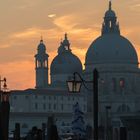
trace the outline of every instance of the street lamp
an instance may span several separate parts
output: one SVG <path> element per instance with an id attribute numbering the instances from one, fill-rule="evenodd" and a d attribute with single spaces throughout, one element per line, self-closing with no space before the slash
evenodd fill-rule
<path id="1" fill-rule="evenodd" d="M 2 101 L 2 90 L 1 86 L 2 82 L 4 83 L 3 87 L 7 86 L 6 85 L 6 80 L 5 76 L 2 80 L 0 75 L 0 101 Z"/>
<path id="2" fill-rule="evenodd" d="M 82 78 L 80 74 L 76 72 L 72 75 L 74 76 L 73 79 L 74 80 L 68 81 L 67 82 L 69 92 L 75 93 L 79 93 L 82 85 L 83 84 L 86 89 L 89 90 L 91 90 L 87 88 L 86 83 L 92 83 L 93 85 L 93 90 L 92 88 L 93 96 L 93 109 L 94 117 L 93 115 L 94 129 L 94 140 L 98 140 L 98 81 L 99 75 L 97 69 L 94 69 L 93 72 L 93 80 L 91 81 L 86 81 Z M 76 78 L 76 75 L 81 79 L 77 81 Z"/>
<path id="3" fill-rule="evenodd" d="M 6 79 L 5 76 L 2 80 L 0 75 L 0 92 L 1 90 L 1 84 L 2 82 L 6 83 Z"/>
<path id="4" fill-rule="evenodd" d="M 4 91 L 0 90 L 1 97 L 0 108 L 0 139 L 3 140 L 8 140 L 8 136 L 9 122 L 9 115 L 10 109 L 9 98 L 10 92 L 7 90 L 6 79 L 4 81 L 3 90 Z"/>
<path id="5" fill-rule="evenodd" d="M 79 93 L 81 88 L 82 82 L 83 81 L 79 81 L 71 80 L 72 81 L 67 81 L 68 88 L 69 92 L 75 93 Z"/>

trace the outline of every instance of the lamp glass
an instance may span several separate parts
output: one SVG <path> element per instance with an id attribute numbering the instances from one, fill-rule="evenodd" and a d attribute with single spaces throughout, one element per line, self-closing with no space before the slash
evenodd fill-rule
<path id="1" fill-rule="evenodd" d="M 67 81 L 68 91 L 71 92 L 73 91 L 73 81 Z"/>
<path id="2" fill-rule="evenodd" d="M 77 81 L 76 83 L 75 81 L 75 92 L 79 93 L 81 88 L 82 82 L 81 81 Z"/>
<path id="3" fill-rule="evenodd" d="M 69 92 L 75 93 L 79 93 L 80 91 L 82 82 L 81 81 L 77 81 L 73 80 L 71 81 L 67 81 L 68 88 Z"/>

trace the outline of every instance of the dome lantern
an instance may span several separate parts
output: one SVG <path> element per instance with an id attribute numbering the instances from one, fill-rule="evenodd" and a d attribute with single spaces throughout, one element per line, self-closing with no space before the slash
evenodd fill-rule
<path id="1" fill-rule="evenodd" d="M 62 43 L 65 49 L 65 50 L 70 51 L 70 43 L 67 36 L 67 33 L 65 33 L 63 43 Z"/>
<path id="2" fill-rule="evenodd" d="M 70 47 L 70 43 L 67 36 L 67 33 L 65 33 L 64 38 L 64 40 L 60 42 L 60 45 L 58 49 L 58 54 L 60 54 L 66 52 L 66 51 L 69 52 L 71 51 Z"/>
<path id="3" fill-rule="evenodd" d="M 41 39 L 39 44 L 37 48 L 38 52 L 38 54 L 42 54 L 46 52 L 46 47 L 43 41 L 43 37 L 41 35 Z"/>
<path id="4" fill-rule="evenodd" d="M 112 4 L 110 0 L 109 2 L 109 8 L 105 13 L 104 21 L 102 27 L 102 34 L 110 34 L 108 33 L 120 34 L 119 24 L 118 24 L 116 15 L 114 11 L 112 9 Z"/>

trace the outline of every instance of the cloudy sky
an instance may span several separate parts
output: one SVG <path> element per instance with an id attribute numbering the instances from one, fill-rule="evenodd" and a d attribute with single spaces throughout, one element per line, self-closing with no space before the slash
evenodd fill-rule
<path id="1" fill-rule="evenodd" d="M 3 77 L 7 77 L 9 89 L 19 89 L 34 88 L 35 82 L 34 56 L 36 52 L 36 49 L 42 34 L 43 38 L 46 45 L 47 51 L 50 56 L 49 59 L 49 64 L 57 53 L 57 49 L 59 45 L 59 43 L 65 32 L 67 32 L 71 43 L 71 47 L 74 53 L 79 56 L 84 65 L 85 54 L 88 48 L 91 43 L 96 37 L 100 35 L 101 25 L 105 11 L 108 9 L 108 0 L 13 0 L 0 0 L 0 75 Z M 120 25 L 121 33 L 129 39 L 135 47 L 140 57 L 140 0 L 112 0 L 113 5 L 113 9 L 116 11 Z"/>

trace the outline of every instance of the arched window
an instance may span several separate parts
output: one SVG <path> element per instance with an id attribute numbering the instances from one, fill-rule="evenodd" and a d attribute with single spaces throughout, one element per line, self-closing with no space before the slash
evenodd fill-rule
<path id="1" fill-rule="evenodd" d="M 39 61 L 37 61 L 37 66 L 38 68 L 41 67 L 41 62 Z"/>
<path id="2" fill-rule="evenodd" d="M 37 111 L 38 107 L 38 104 L 36 102 L 35 104 L 35 108 Z"/>
<path id="3" fill-rule="evenodd" d="M 61 104 L 61 110 L 63 110 L 63 104 Z"/>
<path id="4" fill-rule="evenodd" d="M 109 26 L 111 29 L 112 25 L 112 22 L 110 20 L 109 22 Z"/>
<path id="5" fill-rule="evenodd" d="M 105 90 L 104 87 L 105 89 L 105 81 L 102 77 L 99 82 L 99 87 L 100 85 L 99 92 L 100 92 L 104 94 Z"/>
<path id="6" fill-rule="evenodd" d="M 124 88 L 125 86 L 125 79 L 124 78 L 120 78 L 120 82 L 119 80 L 120 84 L 120 88 Z"/>
<path id="7" fill-rule="evenodd" d="M 119 85 L 120 88 L 119 89 L 121 94 L 124 94 L 125 84 L 125 79 L 124 78 L 120 78 Z"/>
<path id="8" fill-rule="evenodd" d="M 43 107 L 43 109 L 46 110 L 46 104 L 44 102 Z"/>
<path id="9" fill-rule="evenodd" d="M 48 107 L 48 109 L 51 110 L 51 104 L 49 102 Z"/>
<path id="10" fill-rule="evenodd" d="M 56 110 L 56 104 L 54 104 L 54 110 Z"/>
<path id="11" fill-rule="evenodd" d="M 67 46 L 65 46 L 65 50 L 69 50 L 69 47 Z"/>
<path id="12" fill-rule="evenodd" d="M 112 89 L 115 93 L 116 91 L 117 85 L 116 78 L 112 78 Z"/>

